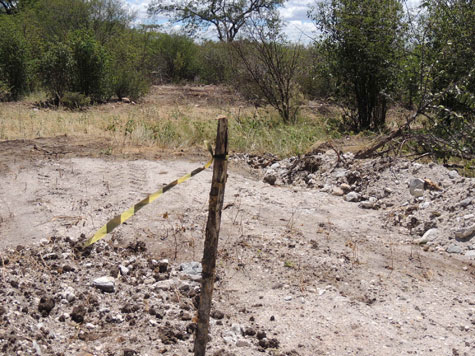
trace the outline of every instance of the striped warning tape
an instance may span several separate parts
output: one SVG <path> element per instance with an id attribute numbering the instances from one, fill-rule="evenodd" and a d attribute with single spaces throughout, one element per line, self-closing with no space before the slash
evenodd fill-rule
<path id="1" fill-rule="evenodd" d="M 177 185 L 182 183 L 206 169 L 210 167 L 214 159 L 212 147 L 209 142 L 205 141 L 208 150 L 212 157 L 204 166 L 198 168 L 176 180 L 168 184 L 156 192 L 151 194 L 121 214 L 116 216 L 99 229 L 94 236 L 89 239 L 85 242 L 84 247 L 90 246 L 105 236 L 138 212 L 143 207 L 153 202 L 163 194 Z"/>

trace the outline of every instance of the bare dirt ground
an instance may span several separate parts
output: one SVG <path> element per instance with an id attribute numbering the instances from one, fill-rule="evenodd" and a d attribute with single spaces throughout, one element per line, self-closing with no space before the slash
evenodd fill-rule
<path id="1" fill-rule="evenodd" d="M 265 162 L 262 169 L 249 168 L 250 157 L 237 157 L 231 160 L 223 214 L 209 355 L 428 355 L 473 355 L 475 351 L 475 270 L 472 234 L 458 241 L 451 235 L 453 229 L 470 227 L 474 220 L 473 179 L 447 178 L 449 172 L 440 166 L 432 177 L 430 166 L 391 162 L 378 171 L 379 161 L 359 161 L 343 169 L 337 166 L 337 157 L 328 152 L 318 155 L 325 162 L 301 161 Z M 200 260 L 212 170 L 208 170 L 172 190 L 86 251 L 77 246 L 111 218 L 158 188 L 206 162 L 206 154 L 172 158 L 165 152 L 126 153 L 120 156 L 105 155 L 106 142 L 66 137 L 0 143 L 0 355 L 188 355 L 192 347 L 193 317 L 199 291 L 196 276 L 180 270 L 180 264 Z M 420 171 L 443 189 L 439 192 L 426 190 L 424 200 L 414 201 L 405 183 Z M 92 285 L 95 279 L 106 276 L 114 276 L 113 291 L 105 292 Z M 429 228 L 437 228 L 443 236 L 414 244 Z M 364 180 L 349 182 L 350 172 L 380 172 L 377 179 L 370 173 Z M 340 193 L 348 188 L 359 195 L 358 202 L 345 201 Z M 378 202 L 369 209 L 358 206 L 375 195 Z M 446 253 L 451 245 L 458 246 L 457 253 Z M 334 167 L 326 171 L 318 168 L 326 164 Z M 437 217 L 436 226 L 424 223 Z M 297 171 L 306 171 L 303 179 Z M 464 199 L 468 205 L 458 205 Z"/>

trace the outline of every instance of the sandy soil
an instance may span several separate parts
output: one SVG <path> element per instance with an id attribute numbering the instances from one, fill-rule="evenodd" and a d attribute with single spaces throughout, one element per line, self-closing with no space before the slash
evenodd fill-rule
<path id="1" fill-rule="evenodd" d="M 179 272 L 180 262 L 200 261 L 212 170 L 207 170 L 161 197 L 95 246 L 91 256 L 74 255 L 74 243 L 90 236 L 108 220 L 158 188 L 204 163 L 207 156 L 170 157 L 164 152 L 150 152 L 140 155 L 104 156 L 105 143 L 62 137 L 51 139 L 0 142 L 0 242 L 2 261 L 0 297 L 0 352 L 6 355 L 186 355 L 192 347 L 192 337 L 177 337 L 170 343 L 162 336 L 165 328 L 187 329 L 189 318 L 183 316 L 184 310 L 193 313 L 174 293 L 177 289 L 160 288 L 161 278 L 149 281 L 147 267 L 164 258 L 169 260 L 169 280 L 176 281 L 179 291 L 193 289 L 195 285 Z M 475 353 L 475 270 L 473 259 L 436 250 L 432 252 L 408 242 L 409 233 L 388 227 L 387 209 L 364 209 L 315 187 L 265 184 L 262 180 L 263 172 L 251 169 L 239 160 L 232 160 L 230 167 L 221 231 L 215 301 L 215 309 L 225 314 L 212 320 L 210 354 L 221 355 L 406 355 L 471 355 Z M 128 260 L 135 277 L 118 279 L 115 293 L 104 294 L 91 287 L 91 280 L 109 274 L 109 269 L 124 265 Z M 73 321 L 71 309 L 81 304 L 84 294 L 97 298 L 81 322 Z M 168 307 L 160 319 L 151 320 L 147 300 L 155 298 Z M 55 299 L 57 305 L 45 315 L 38 315 L 42 297 Z M 127 250 L 128 244 L 144 241 L 148 251 Z M 66 261 L 74 266 L 71 273 L 57 273 L 57 267 Z M 78 298 L 65 302 L 64 291 L 71 287 Z M 126 315 L 123 319 L 106 318 L 102 312 L 107 306 L 107 312 Z M 138 306 L 132 312 L 123 310 L 124 303 L 132 301 Z M 56 337 L 41 336 L 45 326 Z M 261 341 L 253 334 L 259 331 L 267 334 Z M 83 337 L 88 327 L 96 337 Z M 46 282 L 40 286 L 34 283 L 37 278 Z M 49 253 L 58 254 L 54 259 L 45 258 Z"/>

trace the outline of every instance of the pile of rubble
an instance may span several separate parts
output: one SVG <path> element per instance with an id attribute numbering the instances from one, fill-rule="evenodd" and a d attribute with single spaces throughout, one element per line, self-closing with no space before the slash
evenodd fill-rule
<path id="1" fill-rule="evenodd" d="M 123 247 L 101 241 L 86 249 L 80 247 L 81 243 L 70 238 L 52 238 L 35 246 L 27 247 L 21 246 L 0 253 L 0 355 L 79 355 L 83 356 L 104 355 L 155 355 L 159 354 L 182 355 L 189 353 L 193 346 L 193 333 L 196 327 L 196 309 L 199 303 L 201 264 L 197 262 L 184 263 L 174 266 L 166 260 L 155 260 L 148 255 L 145 243 L 139 241 Z M 242 347 L 256 350 L 279 346 L 277 339 L 267 338 L 264 330 L 251 326 L 247 328 L 232 324 L 221 311 L 214 309 L 211 314 L 211 325 L 213 330 L 211 346 L 214 355 L 235 355 L 221 352 L 222 346 L 231 341 L 234 345 L 240 342 Z"/>
<path id="2" fill-rule="evenodd" d="M 264 157 L 260 161 L 254 157 L 245 158 L 251 166 L 263 169 L 263 181 L 273 185 L 296 185 L 316 189 L 337 196 L 364 209 L 374 209 L 383 211 L 385 220 L 389 229 L 397 228 L 399 232 L 410 235 L 408 242 L 424 245 L 424 249 L 442 251 L 475 258 L 475 243 L 472 238 L 475 234 L 475 179 L 460 176 L 458 172 L 433 163 L 426 164 L 416 163 L 404 159 L 388 157 L 363 160 L 357 160 L 352 153 L 341 154 L 333 150 L 324 152 L 317 151 L 298 157 L 292 157 L 279 161 L 272 157 Z"/>

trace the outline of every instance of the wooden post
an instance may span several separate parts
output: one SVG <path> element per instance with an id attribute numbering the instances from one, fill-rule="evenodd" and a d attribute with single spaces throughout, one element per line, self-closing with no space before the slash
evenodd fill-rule
<path id="1" fill-rule="evenodd" d="M 198 319 L 196 335 L 194 346 L 194 356 L 205 356 L 209 330 L 209 321 L 216 270 L 216 261 L 221 218 L 227 173 L 228 133 L 228 125 L 227 118 L 220 117 L 218 123 L 216 146 L 214 156 L 213 175 L 209 201 L 209 212 L 207 224 L 202 263 L 202 276 L 200 300 L 198 312 Z"/>

